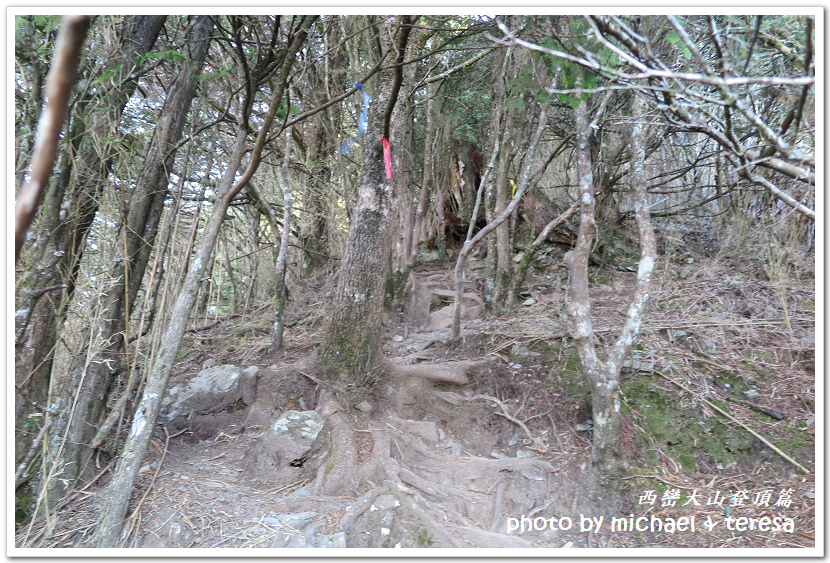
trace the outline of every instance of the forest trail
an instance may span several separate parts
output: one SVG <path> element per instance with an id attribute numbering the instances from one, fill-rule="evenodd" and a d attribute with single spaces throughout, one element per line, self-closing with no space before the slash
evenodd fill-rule
<path id="1" fill-rule="evenodd" d="M 451 280 L 447 270 L 430 264 L 415 271 L 416 284 L 431 289 L 427 317 L 410 309 L 424 297 L 413 290 L 413 302 L 388 322 L 383 351 L 397 365 L 436 365 L 469 360 L 487 360 L 471 370 L 468 384 L 443 383 L 399 373 L 387 374 L 371 388 L 350 392 L 351 402 L 343 416 L 354 435 L 357 487 L 352 496 L 329 496 L 321 492 L 318 477 L 328 473 L 329 422 L 307 460 L 270 474 L 252 470 L 250 453 L 277 418 L 286 411 L 319 408 L 320 390 L 308 362 L 322 325 L 316 311 L 323 309 L 332 280 L 320 276 L 292 289 L 291 315 L 298 320 L 287 332 L 286 349 L 276 361 L 260 357 L 268 338 L 262 310 L 190 335 L 169 386 L 183 383 L 199 372 L 205 360 L 261 368 L 255 403 L 195 421 L 188 429 L 170 437 L 160 425 L 131 500 L 126 547 L 214 548 L 419 547 L 706 547 L 724 545 L 751 547 L 781 545 L 810 547 L 815 485 L 733 423 L 719 439 L 737 452 L 725 465 L 697 449 L 694 469 L 676 446 L 658 444 L 647 419 L 659 413 L 643 402 L 643 384 L 662 391 L 670 409 L 701 413 L 709 428 L 716 429 L 704 405 L 653 374 L 671 364 L 701 367 L 696 386 L 723 400 L 731 387 L 750 381 L 767 406 L 783 413 L 791 424 L 815 419 L 801 389 L 810 382 L 809 355 L 780 344 L 768 355 L 735 354 L 740 340 L 756 339 L 742 350 L 761 350 L 761 342 L 781 332 L 773 322 L 742 325 L 722 317 L 716 329 L 689 329 L 706 317 L 702 302 L 714 295 L 732 295 L 731 311 L 759 308 L 746 291 L 739 296 L 708 279 L 696 282 L 696 297 L 668 282 L 655 301 L 675 304 L 666 311 L 657 306 L 645 331 L 643 359 L 629 370 L 624 387 L 628 404 L 624 440 L 628 457 L 643 478 L 630 480 L 630 499 L 612 514 L 600 499 L 586 498 L 584 477 L 590 458 L 590 416 L 574 350 L 564 343 L 569 329 L 561 306 L 567 287 L 561 272 L 542 269 L 528 279 L 526 303 L 508 317 L 465 319 L 463 347 L 452 350 L 441 313 Z M 637 496 L 661 484 L 710 493 L 792 488 L 798 500 L 791 507 L 800 533 L 735 533 L 724 530 L 693 534 L 640 533 L 580 530 L 580 518 L 642 513 Z M 50 534 L 43 527 L 31 539 L 56 547 L 85 547 L 96 520 L 97 494 L 87 494 L 72 502 Z M 633 283 L 631 272 L 609 272 L 594 293 L 597 332 L 618 325 Z M 723 514 L 723 507 L 665 508 L 658 503 L 649 514 L 670 517 L 695 515 L 699 520 Z M 732 410 L 774 440 L 792 434 L 732 402 Z M 522 518 L 556 520 L 563 529 L 516 532 L 511 528 Z M 814 446 L 807 444 L 791 453 L 812 468 Z M 723 371 L 712 366 L 734 369 L 737 382 L 725 383 Z M 700 353 L 701 342 L 717 341 L 716 349 Z M 644 450 L 657 451 L 656 463 L 647 463 Z M 662 326 L 677 326 L 671 342 Z M 770 374 L 774 364 L 777 376 L 764 381 L 759 370 Z M 480 280 L 473 274 L 468 279 L 471 293 Z M 800 433 L 808 437 L 814 427 L 809 424 Z"/>

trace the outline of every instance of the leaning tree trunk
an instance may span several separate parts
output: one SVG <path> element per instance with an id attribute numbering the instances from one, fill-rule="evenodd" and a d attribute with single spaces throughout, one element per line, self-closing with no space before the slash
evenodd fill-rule
<path id="1" fill-rule="evenodd" d="M 72 118 L 73 126 L 68 135 L 72 156 L 65 159 L 66 164 L 59 177 L 53 181 L 47 194 L 37 232 L 30 248 L 24 248 L 24 260 L 30 264 L 17 284 L 15 355 L 16 384 L 15 411 L 16 424 L 15 445 L 28 447 L 32 441 L 27 439 L 29 414 L 51 407 L 47 402 L 51 383 L 54 352 L 60 337 L 63 316 L 73 296 L 80 261 L 87 236 L 97 210 L 101 192 L 116 150 L 101 140 L 110 136 L 116 127 L 124 106 L 136 87 L 136 80 L 123 80 L 111 88 L 105 89 L 89 103 L 79 103 Z M 134 61 L 151 49 L 167 16 L 135 16 L 125 20 L 119 31 L 119 52 L 105 65 L 111 69 L 123 68 L 126 77 L 135 71 Z"/>
<path id="2" fill-rule="evenodd" d="M 279 72 L 275 79 L 276 86 L 267 115 L 259 132 L 247 168 L 235 184 L 234 180 L 246 149 L 247 131 L 247 119 L 240 124 L 226 171 L 219 185 L 212 212 L 206 223 L 196 254 L 171 311 L 169 324 L 161 341 L 158 353 L 148 374 L 145 389 L 134 415 L 129 436 L 115 472 L 103 500 L 101 515 L 97 526 L 95 543 L 97 547 L 117 547 L 132 488 L 151 439 L 169 378 L 196 299 L 200 280 L 217 240 L 227 208 L 258 168 L 270 129 L 287 87 L 288 75 L 296 59 L 295 55 L 303 44 L 316 16 L 305 16 L 299 30 L 284 53 Z M 244 105 L 250 111 L 251 101 L 250 97 Z"/>
<path id="3" fill-rule="evenodd" d="M 128 339 L 131 308 L 143 279 L 160 218 L 177 147 L 196 89 L 200 72 L 205 60 L 213 25 L 209 16 L 198 16 L 190 27 L 186 59 L 170 87 L 133 193 L 121 237 L 124 255 L 110 270 L 111 285 L 102 299 L 102 308 L 97 326 L 88 328 L 87 347 L 93 338 L 101 342 L 100 350 L 90 354 L 83 350 L 76 354 L 60 390 L 55 389 L 53 394 L 64 409 L 56 415 L 51 435 L 49 468 L 54 466 L 62 478 L 49 482 L 51 502 L 59 501 L 82 474 L 92 453 L 90 446 L 104 418 L 112 375 L 123 359 Z M 131 392 L 128 385 L 125 396 Z"/>

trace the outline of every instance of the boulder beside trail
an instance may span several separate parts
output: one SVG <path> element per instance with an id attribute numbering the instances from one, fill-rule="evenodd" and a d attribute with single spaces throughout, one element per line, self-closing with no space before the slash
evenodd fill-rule
<path id="1" fill-rule="evenodd" d="M 317 444 L 320 433 L 324 426 L 324 419 L 318 412 L 289 410 L 282 414 L 269 429 L 264 432 L 252 450 L 246 456 L 246 466 L 255 475 L 266 475 L 275 476 L 279 470 L 287 470 L 293 473 L 292 469 L 303 467 L 307 458 Z"/>
<path id="2" fill-rule="evenodd" d="M 161 421 L 174 428 L 183 427 L 192 416 L 213 415 L 233 409 L 238 406 L 253 404 L 255 400 L 259 368 L 255 366 L 244 368 L 233 365 L 221 365 L 207 368 L 201 371 L 184 385 L 170 388 L 162 402 Z"/>

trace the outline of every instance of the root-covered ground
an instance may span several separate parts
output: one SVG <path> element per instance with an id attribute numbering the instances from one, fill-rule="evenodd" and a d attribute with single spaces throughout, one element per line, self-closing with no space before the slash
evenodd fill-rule
<path id="1" fill-rule="evenodd" d="M 590 482 L 591 410 L 565 311 L 567 281 L 562 269 L 538 270 L 527 282 L 517 310 L 502 318 L 485 318 L 475 298 L 468 301 L 462 347 L 452 349 L 443 307 L 451 302 L 449 270 L 430 265 L 416 269 L 418 311 L 404 303 L 384 327 L 383 348 L 389 362 L 354 386 L 321 383 L 312 355 L 325 324 L 326 290 L 333 282 L 320 276 L 293 286 L 286 350 L 277 359 L 262 357 L 269 340 L 268 307 L 188 335 L 171 386 L 193 378 L 208 358 L 224 364 L 261 367 L 257 401 L 208 420 L 200 420 L 173 437 L 160 426 L 132 500 L 124 547 L 226 548 L 317 547 L 512 547 L 516 548 L 749 547 L 814 547 L 815 441 L 814 293 L 811 286 L 787 288 L 785 317 L 779 292 L 759 280 L 729 278 L 715 266 L 658 277 L 643 332 L 623 377 L 624 442 L 630 469 L 622 484 L 623 497 L 609 504 Z M 323 437 L 303 462 L 270 473 L 250 462 L 258 440 L 281 413 L 316 409 L 326 420 Z M 49 521 L 38 520 L 17 530 L 18 547 L 87 547 L 93 531 L 106 475 Z M 592 281 L 593 320 L 601 342 L 612 342 L 625 314 L 635 274 L 603 269 Z M 102 453 L 95 461 L 102 470 L 109 461 Z M 470 275 L 469 291 L 475 295 L 477 279 Z M 627 527 L 642 516 L 640 532 Z"/>

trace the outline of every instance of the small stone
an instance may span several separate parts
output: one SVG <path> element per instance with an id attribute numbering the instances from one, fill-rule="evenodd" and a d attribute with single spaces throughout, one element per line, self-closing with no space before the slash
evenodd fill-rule
<path id="1" fill-rule="evenodd" d="M 401 342 L 404 340 L 403 336 L 399 335 L 395 335 L 393 338 L 393 341 L 396 342 Z"/>
<path id="2" fill-rule="evenodd" d="M 280 525 L 280 521 L 276 518 L 270 517 L 265 517 L 262 519 L 262 523 L 263 523 L 270 526 L 276 526 Z"/>
<path id="3" fill-rule="evenodd" d="M 491 450 L 490 456 L 496 459 L 504 459 L 508 457 L 508 456 L 497 450 L 493 450 L 492 452 Z"/>
<path id="4" fill-rule="evenodd" d="M 570 541 L 568 541 L 561 547 L 564 548 L 572 548 L 574 544 Z"/>
<path id="5" fill-rule="evenodd" d="M 761 396 L 761 395 L 758 391 L 754 389 L 747 390 L 744 394 L 747 400 L 753 401 L 757 401 Z"/>
<path id="6" fill-rule="evenodd" d="M 535 304 L 538 302 L 533 298 L 531 297 L 524 301 L 523 304 L 525 306 L 530 306 Z"/>
<path id="7" fill-rule="evenodd" d="M 461 445 L 451 441 L 449 441 L 445 444 L 445 448 L 449 448 L 455 457 L 462 457 L 463 453 L 463 448 Z"/>
<path id="8" fill-rule="evenodd" d="M 576 430 L 579 431 L 587 431 L 592 430 L 593 424 L 592 420 L 590 419 L 582 423 L 576 425 Z"/>
<path id="9" fill-rule="evenodd" d="M 707 354 L 715 354 L 717 351 L 717 345 L 710 341 L 703 339 L 698 339 L 696 342 L 698 350 L 702 353 Z"/>
<path id="10" fill-rule="evenodd" d="M 214 366 L 218 363 L 215 359 L 211 358 L 202 363 L 202 369 L 206 369 Z"/>
<path id="11" fill-rule="evenodd" d="M 444 440 L 446 437 L 446 433 L 439 427 L 437 428 L 439 436 L 439 441 L 442 440 Z"/>
<path id="12" fill-rule="evenodd" d="M 633 371 L 638 371 L 648 373 L 653 373 L 654 369 L 654 364 L 651 362 L 643 361 L 635 359 L 627 360 L 621 364 L 623 368 Z"/>
<path id="13" fill-rule="evenodd" d="M 519 458 L 528 458 L 532 456 L 533 454 L 532 452 L 525 450 L 518 450 L 516 453 L 516 457 Z"/>
<path id="14" fill-rule="evenodd" d="M 364 400 L 359 403 L 355 406 L 356 409 L 367 414 L 372 412 L 373 408 L 371 404 Z"/>
<path id="15" fill-rule="evenodd" d="M 807 498 L 814 499 L 816 498 L 816 496 L 814 492 L 808 492 L 803 495 Z"/>
<path id="16" fill-rule="evenodd" d="M 391 531 L 389 528 L 381 527 L 380 529 L 381 535 L 389 535 Z"/>

